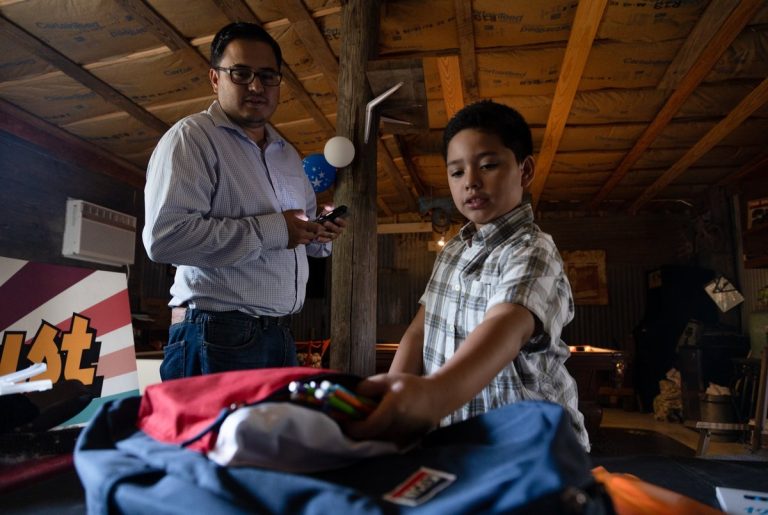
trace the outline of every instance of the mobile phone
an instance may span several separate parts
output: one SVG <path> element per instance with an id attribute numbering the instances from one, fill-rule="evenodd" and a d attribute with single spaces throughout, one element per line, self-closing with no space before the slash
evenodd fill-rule
<path id="1" fill-rule="evenodd" d="M 323 214 L 314 220 L 313 222 L 322 224 L 323 223 L 329 221 L 333 222 L 336 218 L 341 218 L 349 215 L 348 209 L 346 205 L 337 206 L 333 211 Z"/>

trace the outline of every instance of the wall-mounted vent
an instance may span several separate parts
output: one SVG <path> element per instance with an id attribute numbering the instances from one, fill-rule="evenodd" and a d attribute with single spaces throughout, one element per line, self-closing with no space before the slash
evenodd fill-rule
<path id="1" fill-rule="evenodd" d="M 69 199 L 66 206 L 66 218 L 62 249 L 62 254 L 67 257 L 87 261 L 107 264 L 116 266 L 134 263 L 136 223 L 136 217 L 81 200 Z"/>

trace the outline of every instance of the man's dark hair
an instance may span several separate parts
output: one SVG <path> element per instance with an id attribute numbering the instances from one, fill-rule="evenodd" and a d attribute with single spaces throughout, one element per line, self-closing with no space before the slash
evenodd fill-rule
<path id="1" fill-rule="evenodd" d="M 282 63 L 282 53 L 279 45 L 276 41 L 267 31 L 257 24 L 242 22 L 236 22 L 223 27 L 215 36 L 211 44 L 211 66 L 215 67 L 219 66 L 224 52 L 228 44 L 232 41 L 238 39 L 243 39 L 259 41 L 267 43 L 272 47 L 279 71 Z"/>
<path id="2" fill-rule="evenodd" d="M 447 158 L 448 144 L 455 135 L 465 129 L 473 129 L 498 136 L 504 145 L 513 151 L 518 162 L 522 162 L 527 157 L 533 153 L 533 147 L 531 131 L 529 126 L 521 114 L 516 110 L 508 106 L 488 100 L 483 100 L 464 107 L 453 116 L 446 126 L 443 137 L 443 157 Z"/>

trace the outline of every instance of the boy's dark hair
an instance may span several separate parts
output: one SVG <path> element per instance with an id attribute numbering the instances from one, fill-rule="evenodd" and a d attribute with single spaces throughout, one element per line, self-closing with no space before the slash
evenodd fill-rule
<path id="1" fill-rule="evenodd" d="M 509 148 L 514 152 L 516 159 L 520 162 L 533 153 L 533 147 L 531 131 L 529 126 L 521 114 L 516 110 L 508 106 L 488 100 L 483 100 L 466 106 L 457 112 L 448 123 L 444 131 L 443 140 L 443 157 L 447 159 L 447 150 L 449 142 L 459 132 L 465 129 L 474 129 L 483 132 L 497 135 L 505 146 Z"/>
<path id="2" fill-rule="evenodd" d="M 219 30 L 215 36 L 211 44 L 211 67 L 217 67 L 220 63 L 225 49 L 230 42 L 237 39 L 243 39 L 259 41 L 267 43 L 272 47 L 279 71 L 282 63 L 282 54 L 280 46 L 276 41 L 267 31 L 257 24 L 242 22 L 236 22 L 228 25 Z"/>

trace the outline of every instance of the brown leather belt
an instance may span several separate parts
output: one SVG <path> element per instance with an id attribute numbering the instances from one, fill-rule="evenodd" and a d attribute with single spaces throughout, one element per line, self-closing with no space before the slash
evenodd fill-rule
<path id="1" fill-rule="evenodd" d="M 290 316 L 279 317 L 263 316 L 255 316 L 236 311 L 232 311 L 230 312 L 221 312 L 221 314 L 230 314 L 238 316 L 241 315 L 261 322 L 262 326 L 264 327 L 272 325 L 286 326 L 290 326 Z M 173 307 L 171 310 L 171 325 L 184 321 L 186 314 L 188 308 L 183 306 L 179 307 Z"/>

